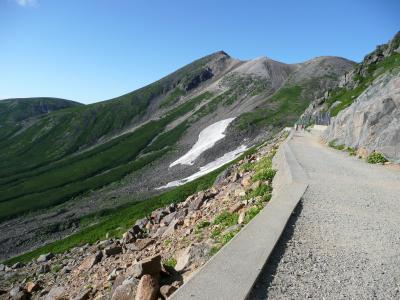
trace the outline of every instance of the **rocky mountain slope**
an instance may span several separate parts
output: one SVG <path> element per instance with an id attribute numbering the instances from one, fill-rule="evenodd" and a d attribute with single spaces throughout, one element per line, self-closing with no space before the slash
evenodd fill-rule
<path id="1" fill-rule="evenodd" d="M 82 105 L 80 103 L 62 99 L 52 98 L 22 98 L 20 99 L 9 99 L 0 101 L 0 140 L 4 140 L 8 139 L 12 136 L 18 134 L 18 131 L 22 130 L 27 127 L 38 118 L 49 113 L 63 109 L 80 106 Z"/>
<path id="2" fill-rule="evenodd" d="M 161 193 L 165 190 L 159 188 L 179 180 L 181 184 L 194 178 L 197 172 L 205 173 L 222 165 L 235 157 L 261 139 L 273 135 L 284 127 L 292 124 L 312 100 L 321 96 L 326 88 L 335 86 L 342 74 L 352 68 L 353 63 L 345 59 L 333 57 L 320 57 L 304 63 L 290 65 L 274 61 L 265 57 L 249 61 L 240 61 L 221 51 L 198 60 L 148 86 L 114 99 L 89 105 L 75 106 L 27 119 L 22 130 L 10 129 L 13 133 L 0 141 L 0 237 L 0 258 L 5 258 L 23 252 L 91 226 L 96 218 L 102 218 L 121 205 L 132 205 L 136 202 Z M 195 160 L 189 163 L 171 165 L 187 153 L 197 142 L 200 133 L 217 122 L 231 120 L 226 128 L 218 133 L 221 138 L 201 150 Z M 16 122 L 9 126 L 18 126 Z"/>
<path id="3" fill-rule="evenodd" d="M 28 263 L 17 262 L 11 267 L 0 265 L 0 299 L 112 299 L 116 300 L 127 299 L 165 299 L 169 296 L 193 275 L 196 271 L 262 209 L 271 198 L 272 182 L 275 172 L 272 168 L 271 160 L 278 146 L 288 134 L 281 132 L 271 141 L 260 145 L 218 176 L 212 188 L 191 195 L 183 202 L 171 204 L 153 211 L 146 218 L 138 219 L 133 227 L 123 234 L 121 239 L 105 239 L 91 245 L 87 244 L 59 254 L 47 253 Z"/>
<path id="4" fill-rule="evenodd" d="M 304 113 L 301 118 L 303 123 L 309 124 L 322 119 L 324 115 L 328 115 L 335 117 L 339 112 L 348 107 L 380 76 L 397 68 L 400 66 L 400 32 L 398 32 L 391 41 L 383 45 L 377 46 L 376 50 L 365 56 L 364 60 L 342 76 L 338 85 L 326 90 L 325 94 L 311 103 Z"/>
<path id="5" fill-rule="evenodd" d="M 345 75 L 341 82 L 341 86 L 348 88 L 353 93 L 352 104 L 347 108 L 340 111 L 329 127 L 325 135 L 326 140 L 337 145 L 342 145 L 355 149 L 360 156 L 367 156 L 374 152 L 381 153 L 387 159 L 400 162 L 400 32 L 387 44 L 379 47 L 365 58 L 362 64 L 355 70 Z M 335 109 L 343 107 L 343 102 L 337 100 Z"/>

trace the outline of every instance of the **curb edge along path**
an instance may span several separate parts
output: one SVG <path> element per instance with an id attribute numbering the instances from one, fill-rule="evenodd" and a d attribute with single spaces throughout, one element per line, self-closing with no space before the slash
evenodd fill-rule
<path id="1" fill-rule="evenodd" d="M 287 142 L 292 138 L 292 132 L 287 140 L 281 145 L 274 159 L 274 166 L 278 171 L 273 183 L 274 187 L 272 199 L 262 211 L 213 257 L 186 283 L 174 293 L 170 299 L 176 300 L 199 299 L 221 300 L 228 299 L 246 299 L 258 277 L 279 239 L 293 211 L 307 188 L 305 181 L 306 175 L 294 156 Z"/>

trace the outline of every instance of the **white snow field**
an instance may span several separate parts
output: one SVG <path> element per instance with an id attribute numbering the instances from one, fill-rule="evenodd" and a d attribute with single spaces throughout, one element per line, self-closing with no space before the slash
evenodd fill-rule
<path id="1" fill-rule="evenodd" d="M 193 146 L 187 153 L 172 163 L 171 163 L 169 167 L 179 164 L 193 165 L 194 161 L 205 151 L 213 147 L 215 143 L 225 137 L 225 131 L 228 126 L 235 118 L 229 118 L 217 122 L 208 126 L 200 132 L 197 142 Z"/>
<path id="2" fill-rule="evenodd" d="M 234 150 L 224 154 L 224 155 L 209 163 L 202 167 L 201 166 L 199 171 L 186 178 L 170 182 L 167 184 L 163 186 L 156 188 L 157 190 L 162 189 L 179 186 L 191 181 L 192 181 L 204 175 L 217 169 L 227 163 L 237 158 L 240 154 L 244 152 L 248 148 L 244 145 L 240 146 Z"/>

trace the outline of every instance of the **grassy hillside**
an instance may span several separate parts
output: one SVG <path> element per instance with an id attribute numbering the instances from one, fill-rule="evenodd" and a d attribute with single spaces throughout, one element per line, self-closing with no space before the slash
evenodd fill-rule
<path id="1" fill-rule="evenodd" d="M 88 243 L 92 243 L 105 238 L 107 233 L 111 237 L 121 237 L 122 233 L 128 230 L 137 220 L 150 214 L 153 210 L 171 203 L 177 203 L 182 201 L 195 192 L 209 188 L 213 183 L 218 174 L 230 164 L 228 164 L 194 181 L 164 193 L 141 202 L 137 202 L 123 207 L 120 207 L 89 216 L 81 221 L 83 223 L 96 223 L 79 232 L 61 240 L 53 242 L 28 253 L 15 257 L 7 261 L 8 265 L 17 262 L 27 262 L 35 258 L 44 253 L 52 252 L 53 253 L 61 253 L 73 247 Z"/>
<path id="2" fill-rule="evenodd" d="M 170 122 L 191 110 L 204 100 L 211 97 L 211 93 L 205 93 L 188 101 L 172 110 L 162 118 L 156 121 L 152 121 L 140 127 L 132 133 L 121 136 L 91 150 L 33 170 L 6 177 L 0 180 L 0 221 L 7 218 L 32 210 L 49 207 L 63 202 L 86 191 L 96 189 L 120 179 L 126 175 L 143 167 L 155 159 L 163 155 L 173 145 L 186 129 L 187 125 L 183 124 L 167 132 L 160 134 Z M 148 155 L 139 157 L 140 152 L 152 152 Z"/>
<path id="3" fill-rule="evenodd" d="M 26 172 L 59 160 L 67 156 L 96 144 L 100 140 L 114 135 L 126 128 L 144 120 L 146 113 L 151 103 L 165 97 L 169 91 L 178 86 L 183 89 L 185 93 L 198 84 L 199 76 L 204 70 L 205 64 L 222 54 L 217 53 L 205 57 L 194 62 L 154 83 L 130 93 L 110 100 L 85 106 L 81 106 L 59 111 L 46 115 L 22 132 L 16 135 L 11 135 L 17 131 L 10 127 L 0 128 L 0 134 L 3 138 L 0 142 L 1 151 L 0 156 L 0 178 L 6 177 L 20 173 Z"/>

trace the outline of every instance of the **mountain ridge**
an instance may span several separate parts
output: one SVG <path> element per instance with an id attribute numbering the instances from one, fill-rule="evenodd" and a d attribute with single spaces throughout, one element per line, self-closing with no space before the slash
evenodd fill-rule
<path id="1" fill-rule="evenodd" d="M 10 255 L 9 246 L 18 251 L 29 250 L 38 238 L 48 240 L 85 227 L 79 222 L 84 216 L 143 199 L 161 192 L 155 189 L 166 184 L 192 175 L 200 168 L 242 145 L 248 147 L 274 134 L 295 121 L 315 95 L 322 94 L 325 87 L 335 85 L 344 68 L 351 69 L 354 63 L 338 58 L 325 58 L 320 60 L 327 63 L 321 71 L 313 72 L 313 68 L 321 68 L 318 63 L 308 62 L 294 66 L 264 58 L 250 61 L 240 61 L 230 57 L 227 53 L 219 51 L 195 61 L 162 78 L 154 83 L 124 95 L 96 103 L 57 111 L 38 118 L 18 134 L 0 142 L 3 150 L 0 154 L 0 219 L 5 221 L 4 226 L 12 222 L 15 230 L 25 234 L 18 243 L 22 247 L 12 247 L 16 242 L 13 232 L 5 233 L 2 242 L 6 246 L 0 255 Z M 195 142 L 201 130 L 212 124 L 228 118 L 235 118 L 226 130 L 225 137 L 199 156 L 193 165 L 180 165 L 169 168 L 170 164 L 190 149 Z M 31 212 L 29 216 L 24 215 L 27 211 Z"/>

